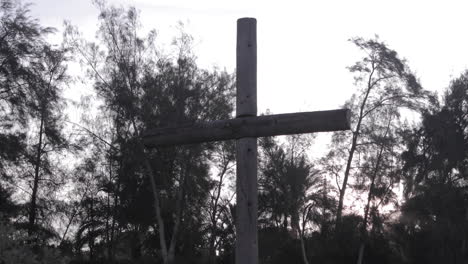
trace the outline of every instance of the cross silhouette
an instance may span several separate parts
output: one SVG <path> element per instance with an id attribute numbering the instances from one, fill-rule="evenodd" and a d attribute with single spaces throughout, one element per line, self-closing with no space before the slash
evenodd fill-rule
<path id="1" fill-rule="evenodd" d="M 236 264 L 258 264 L 257 217 L 257 137 L 344 130 L 350 129 L 350 110 L 346 109 L 261 116 L 257 116 L 257 59 L 256 18 L 242 18 L 237 20 L 236 77 L 236 118 L 227 120 L 218 120 L 210 122 L 202 122 L 183 126 L 157 129 L 147 132 L 143 139 L 145 146 L 151 147 L 190 144 L 223 140 L 236 139 L 236 161 L 237 165 L 236 190 L 237 205 L 236 212 Z"/>

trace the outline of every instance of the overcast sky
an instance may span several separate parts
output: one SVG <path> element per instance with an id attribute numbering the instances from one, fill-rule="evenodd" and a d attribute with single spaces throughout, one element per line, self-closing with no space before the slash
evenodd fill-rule
<path id="1" fill-rule="evenodd" d="M 187 29 L 196 39 L 196 51 L 201 65 L 208 67 L 215 65 L 233 71 L 235 63 L 236 20 L 241 17 L 257 17 L 258 51 L 258 97 L 259 113 L 269 108 L 275 113 L 332 109 L 340 106 L 354 90 L 352 79 L 345 68 L 358 59 L 360 54 L 348 39 L 355 36 L 370 37 L 376 34 L 408 61 L 410 66 L 420 78 L 424 87 L 431 90 L 441 90 L 447 86 L 450 79 L 457 76 L 468 67 L 468 36 L 467 32 L 468 18 L 468 1 L 272 1 L 237 0 L 233 1 L 209 0 L 112 0 L 108 2 L 120 5 L 133 5 L 141 11 L 141 18 L 145 31 L 155 28 L 159 33 L 163 42 L 167 42 L 175 33 L 175 25 L 179 20 L 187 24 Z M 97 28 L 97 11 L 89 0 L 33 0 L 32 15 L 40 18 L 41 23 L 61 29 L 65 18 L 80 28 L 87 36 L 92 37 Z"/>
<path id="2" fill-rule="evenodd" d="M 426 89 L 442 92 L 448 85 L 450 80 L 468 68 L 468 36 L 467 32 L 468 18 L 468 1 L 417 1 L 413 0 L 375 1 L 306 1 L 290 0 L 286 1 L 218 0 L 108 0 L 112 4 L 127 6 L 132 5 L 140 10 L 143 31 L 157 29 L 162 43 L 169 43 L 176 32 L 175 27 L 179 20 L 185 23 L 187 31 L 195 37 L 197 55 L 202 66 L 210 68 L 214 65 L 234 72 L 236 39 L 236 19 L 243 17 L 255 17 L 257 21 L 258 61 L 258 109 L 260 114 L 269 108 L 273 114 L 282 113 L 334 109 L 340 107 L 354 91 L 353 80 L 346 68 L 360 58 L 361 54 L 347 39 L 358 36 L 369 38 L 376 34 L 402 57 L 407 59 L 409 65 L 419 78 Z M 85 36 L 92 38 L 97 28 L 97 11 L 90 0 L 31 0 L 34 4 L 32 8 L 32 15 L 40 18 L 41 23 L 61 30 L 65 19 L 78 26 Z M 310 153 L 314 157 L 322 157 L 329 137 L 322 132 Z M 60 42 L 60 33 L 55 39 Z"/>

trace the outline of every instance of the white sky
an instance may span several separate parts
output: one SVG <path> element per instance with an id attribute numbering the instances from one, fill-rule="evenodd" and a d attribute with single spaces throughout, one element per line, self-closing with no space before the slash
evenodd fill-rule
<path id="1" fill-rule="evenodd" d="M 441 90 L 447 86 L 450 79 L 457 76 L 468 67 L 468 36 L 467 32 L 468 18 L 468 1 L 305 1 L 291 0 L 287 1 L 217 0 L 111 0 L 110 3 L 136 6 L 141 12 L 141 17 L 145 30 L 156 28 L 160 34 L 162 41 L 167 42 L 175 33 L 174 27 L 179 19 L 187 24 L 188 32 L 194 35 L 197 42 L 196 51 L 200 63 L 207 68 L 215 65 L 233 71 L 235 66 L 236 22 L 237 18 L 249 16 L 257 18 L 258 50 L 258 112 L 264 112 L 268 107 L 274 113 L 332 109 L 340 106 L 353 91 L 353 82 L 345 67 L 360 58 L 357 49 L 347 40 L 354 36 L 371 37 L 376 34 L 408 61 L 410 66 L 419 76 L 424 87 L 431 90 Z M 33 0 L 32 15 L 40 18 L 41 23 L 61 29 L 64 18 L 69 20 L 89 36 L 93 37 L 97 27 L 97 11 L 92 5 L 90 0 Z"/>
<path id="2" fill-rule="evenodd" d="M 468 36 L 467 32 L 468 18 L 468 1 L 417 1 L 413 0 L 381 1 L 308 1 L 290 0 L 286 1 L 222 0 L 109 0 L 109 3 L 120 5 L 133 5 L 140 10 L 144 32 L 156 28 L 162 42 L 168 43 L 175 33 L 175 26 L 178 21 L 184 22 L 196 41 L 196 53 L 202 66 L 209 68 L 215 65 L 233 72 L 235 66 L 236 20 L 241 17 L 257 17 L 258 61 L 258 109 L 260 113 L 269 109 L 274 113 L 281 113 L 332 109 L 339 108 L 354 90 L 352 77 L 345 68 L 360 58 L 359 50 L 346 40 L 355 36 L 372 37 L 376 34 L 402 57 L 406 58 L 426 89 L 442 91 L 453 77 L 457 76 L 468 67 Z M 97 11 L 89 0 L 31 0 L 34 4 L 31 15 L 39 18 L 42 24 L 62 29 L 63 20 L 69 20 L 91 39 L 97 28 Z"/>

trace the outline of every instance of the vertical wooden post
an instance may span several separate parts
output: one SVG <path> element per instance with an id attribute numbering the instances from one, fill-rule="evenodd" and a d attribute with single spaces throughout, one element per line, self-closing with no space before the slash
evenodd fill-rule
<path id="1" fill-rule="evenodd" d="M 257 199 L 257 138 L 241 138 L 236 141 L 237 178 L 236 183 L 237 208 L 236 213 L 236 264 L 258 264 L 257 218 L 257 210 L 258 204 Z M 257 68 L 256 21 L 254 18 L 242 18 L 237 20 L 237 30 L 236 67 L 237 71 L 236 80 L 237 87 L 236 104 L 236 117 L 257 116 L 257 76 Z"/>

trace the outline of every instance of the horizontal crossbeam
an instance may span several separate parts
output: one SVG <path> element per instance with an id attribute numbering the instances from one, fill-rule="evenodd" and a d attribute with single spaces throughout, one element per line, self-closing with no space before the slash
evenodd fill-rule
<path id="1" fill-rule="evenodd" d="M 143 141 L 146 147 L 150 147 L 191 144 L 198 143 L 252 137 L 261 137 L 318 132 L 325 132 L 346 130 L 350 129 L 350 109 L 335 110 L 308 112 L 248 117 L 243 117 L 225 120 L 220 120 L 208 122 L 201 122 L 183 126 L 163 128 L 149 131 L 143 136 Z"/>

